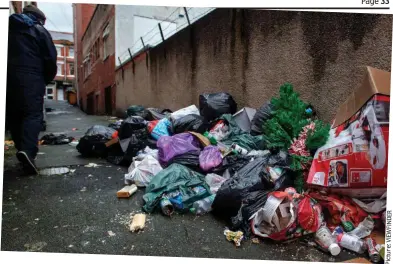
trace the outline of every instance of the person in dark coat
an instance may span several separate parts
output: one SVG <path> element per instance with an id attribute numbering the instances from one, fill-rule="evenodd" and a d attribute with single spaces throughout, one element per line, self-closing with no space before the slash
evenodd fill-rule
<path id="1" fill-rule="evenodd" d="M 57 52 L 52 39 L 49 33 L 44 27 L 46 19 L 44 13 L 35 6 L 29 5 L 24 8 L 22 14 L 13 14 L 9 18 L 8 58 L 7 71 L 6 119 L 6 126 L 10 132 L 16 148 L 18 151 L 16 155 L 18 159 L 22 164 L 25 172 L 30 175 L 39 174 L 34 162 L 38 152 L 38 138 L 43 124 L 44 98 L 46 86 L 55 78 L 57 71 Z"/>

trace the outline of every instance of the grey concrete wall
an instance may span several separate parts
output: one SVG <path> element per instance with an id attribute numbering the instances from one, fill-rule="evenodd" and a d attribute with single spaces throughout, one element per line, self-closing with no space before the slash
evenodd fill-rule
<path id="1" fill-rule="evenodd" d="M 390 71 L 391 61 L 392 15 L 276 11 L 254 10 L 218 9 L 149 51 L 147 55 L 136 59 L 134 65 L 130 63 L 124 66 L 124 72 L 118 69 L 116 73 L 117 94 L 116 99 L 116 106 L 119 113 L 123 112 L 130 104 L 141 104 L 147 106 L 177 109 L 193 104 L 198 104 L 198 95 L 204 92 L 226 91 L 232 94 L 240 107 L 247 106 L 257 108 L 272 97 L 278 94 L 279 86 L 286 82 L 291 82 L 304 100 L 315 105 L 319 116 L 326 121 L 330 121 L 339 105 L 361 80 L 366 65 Z"/>

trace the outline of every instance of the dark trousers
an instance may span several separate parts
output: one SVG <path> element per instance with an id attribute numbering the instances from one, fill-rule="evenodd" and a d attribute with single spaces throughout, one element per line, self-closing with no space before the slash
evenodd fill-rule
<path id="1" fill-rule="evenodd" d="M 36 74 L 15 72 L 8 72 L 7 77 L 6 117 L 6 127 L 10 132 L 16 148 L 19 151 L 24 151 L 31 159 L 35 158 L 38 152 L 38 146 L 39 134 L 43 126 L 43 105 L 44 101 L 43 97 L 45 92 L 45 83 L 42 76 Z"/>

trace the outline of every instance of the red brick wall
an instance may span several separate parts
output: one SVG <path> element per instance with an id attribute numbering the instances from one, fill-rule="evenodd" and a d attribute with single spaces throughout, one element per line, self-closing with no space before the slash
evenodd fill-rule
<path id="1" fill-rule="evenodd" d="M 105 114 L 105 88 L 114 86 L 115 80 L 115 32 L 114 5 L 99 5 L 92 18 L 80 43 L 78 50 L 78 80 L 79 97 L 85 111 L 87 107 L 87 96 L 92 93 L 94 94 L 94 114 Z M 93 53 L 93 47 L 97 42 L 100 56 L 100 57 L 91 64 L 91 73 L 86 77 L 84 73 L 84 68 L 82 62 L 89 52 Z M 109 22 L 110 33 L 108 37 L 108 52 L 109 56 L 105 59 L 104 57 L 103 40 L 102 36 L 104 29 Z M 115 110 L 115 88 L 112 88 L 112 109 Z"/>
<path id="2" fill-rule="evenodd" d="M 77 76 L 77 87 L 79 91 L 83 90 L 84 80 L 82 75 L 83 71 L 83 68 L 81 68 L 83 60 L 82 49 L 82 40 L 81 42 L 82 37 L 85 32 L 88 25 L 94 13 L 95 9 L 97 5 L 95 4 L 74 4 L 74 24 L 75 26 L 74 31 L 75 51 L 74 49 L 76 63 L 75 66 L 75 73 Z M 85 104 L 82 105 L 82 110 L 85 110 Z M 80 101 L 83 98 L 79 97 Z"/>

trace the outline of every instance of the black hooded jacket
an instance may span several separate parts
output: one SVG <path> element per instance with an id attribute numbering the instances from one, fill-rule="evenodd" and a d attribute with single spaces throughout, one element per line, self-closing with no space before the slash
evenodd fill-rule
<path id="1" fill-rule="evenodd" d="M 16 77 L 17 78 L 23 78 L 23 74 L 41 76 L 44 86 L 49 83 L 55 78 L 57 71 L 57 52 L 49 32 L 44 28 L 32 14 L 12 14 L 9 18 L 8 60 L 7 71 L 8 78 Z"/>

